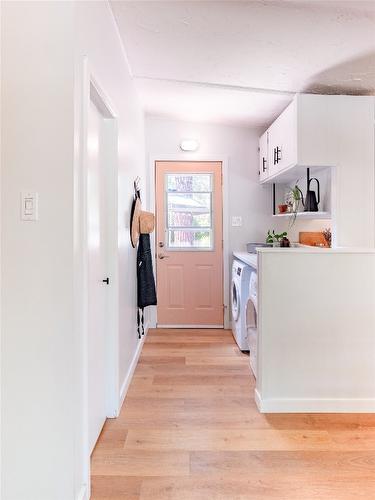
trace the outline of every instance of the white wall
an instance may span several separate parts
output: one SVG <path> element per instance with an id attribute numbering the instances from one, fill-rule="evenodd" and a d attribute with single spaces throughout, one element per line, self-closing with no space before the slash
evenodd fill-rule
<path id="1" fill-rule="evenodd" d="M 74 478 L 73 404 L 74 399 L 73 314 L 73 90 L 73 4 L 56 2 L 5 2 L 2 6 L 2 308 L 2 455 L 3 474 L 2 495 L 3 500 L 67 500 L 73 498 Z M 39 222 L 20 222 L 20 194 L 21 190 L 39 191 Z"/>
<path id="2" fill-rule="evenodd" d="M 375 98 L 371 96 L 335 96 L 334 103 L 334 114 L 337 120 L 337 131 L 334 144 L 337 155 L 337 201 L 336 214 L 337 246 L 375 247 L 375 198 L 374 194 L 375 178 L 375 145 L 374 122 Z"/>
<path id="3" fill-rule="evenodd" d="M 134 179 L 138 174 L 141 178 L 142 202 L 147 205 L 147 190 L 144 141 L 144 119 L 125 56 L 111 11 L 105 2 L 77 2 L 76 9 L 77 14 L 76 21 L 77 44 L 76 53 L 78 67 L 82 56 L 87 54 L 90 67 L 95 77 L 110 99 L 118 115 L 119 147 L 118 227 L 119 263 L 119 302 L 120 306 L 119 323 L 120 356 L 119 361 L 119 384 L 120 390 L 133 357 L 138 341 L 136 329 L 136 250 L 131 247 L 129 235 L 129 221 Z"/>
<path id="4" fill-rule="evenodd" d="M 74 138 L 76 133 L 74 101 L 77 97 L 81 56 L 86 55 L 98 81 L 110 98 L 118 114 L 119 132 L 119 187 L 118 191 L 119 265 L 119 391 L 137 348 L 135 276 L 135 251 L 130 246 L 127 229 L 133 178 L 138 175 L 145 179 L 143 117 L 109 7 L 106 2 L 7 2 L 2 5 L 2 58 L 3 62 L 2 113 L 2 345 L 2 453 L 3 473 L 2 500 L 72 500 L 77 498 L 86 479 L 82 463 L 82 368 L 80 364 L 81 332 L 74 331 L 74 247 Z M 36 222 L 20 222 L 20 191 L 25 189 L 38 191 L 40 198 L 40 220 Z"/>
<path id="5" fill-rule="evenodd" d="M 223 216 L 229 218 L 236 215 L 242 216 L 243 227 L 229 227 L 229 250 L 244 250 L 247 242 L 252 241 L 264 241 L 265 235 L 272 220 L 270 216 L 272 212 L 271 193 L 269 186 L 260 186 L 258 180 L 258 144 L 259 130 L 247 128 L 203 123 L 191 123 L 146 116 L 146 149 L 150 159 L 155 158 L 160 159 L 177 157 L 182 153 L 179 147 L 182 138 L 196 138 L 200 144 L 199 151 L 185 156 L 195 161 L 207 157 L 215 157 L 219 160 L 228 160 L 228 172 L 229 212 Z"/>

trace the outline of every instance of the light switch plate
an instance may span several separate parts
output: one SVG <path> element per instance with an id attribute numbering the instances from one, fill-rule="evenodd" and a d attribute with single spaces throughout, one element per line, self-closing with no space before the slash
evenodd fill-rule
<path id="1" fill-rule="evenodd" d="M 231 223 L 232 227 L 241 227 L 242 225 L 242 216 L 232 216 L 232 221 Z"/>
<path id="2" fill-rule="evenodd" d="M 38 193 L 34 192 L 24 191 L 21 194 L 21 221 L 38 221 Z"/>

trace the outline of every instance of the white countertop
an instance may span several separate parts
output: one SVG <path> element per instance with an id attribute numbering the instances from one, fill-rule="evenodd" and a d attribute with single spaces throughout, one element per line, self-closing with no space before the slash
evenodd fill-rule
<path id="1" fill-rule="evenodd" d="M 324 253 L 329 254 L 375 254 L 375 248 L 347 247 L 328 248 L 326 247 L 317 247 L 301 245 L 302 246 L 295 246 L 287 248 L 275 247 L 261 247 L 257 248 L 257 253 L 263 254 L 276 253 L 285 253 L 314 254 L 320 254 Z M 232 256 L 256 269 L 258 268 L 258 261 L 257 254 L 250 253 L 242 251 L 234 251 Z"/>
<path id="2" fill-rule="evenodd" d="M 233 256 L 238 259 L 247 264 L 255 269 L 257 269 L 257 254 L 254 254 L 246 252 L 235 251 L 234 253 L 233 251 Z"/>
<path id="3" fill-rule="evenodd" d="M 348 247 L 339 247 L 333 248 L 321 247 L 307 246 L 302 246 L 285 248 L 277 247 L 261 247 L 257 249 L 258 253 L 318 253 L 330 253 L 328 254 L 344 253 L 349 254 L 347 253 L 356 254 L 356 253 L 363 254 L 375 254 L 375 248 Z"/>

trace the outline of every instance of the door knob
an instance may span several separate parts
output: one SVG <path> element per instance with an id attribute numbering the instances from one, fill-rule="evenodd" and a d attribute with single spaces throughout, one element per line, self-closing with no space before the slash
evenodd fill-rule
<path id="1" fill-rule="evenodd" d="M 107 278 L 102 280 L 102 282 L 107 284 L 108 286 L 109 284 L 109 279 L 107 276 Z"/>
<path id="2" fill-rule="evenodd" d="M 159 259 L 162 259 L 169 258 L 169 256 L 162 254 L 159 253 L 158 256 Z"/>

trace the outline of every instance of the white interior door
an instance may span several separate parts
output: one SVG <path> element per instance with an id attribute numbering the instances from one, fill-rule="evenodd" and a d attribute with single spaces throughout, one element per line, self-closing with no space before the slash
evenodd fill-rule
<path id="1" fill-rule="evenodd" d="M 107 416 L 107 398 L 108 386 L 107 353 L 108 345 L 106 337 L 106 326 L 108 318 L 108 306 L 107 302 L 108 290 L 108 284 L 104 281 L 107 277 L 107 254 L 107 195 L 106 172 L 104 159 L 105 155 L 105 146 L 104 133 L 105 121 L 103 115 L 91 100 L 90 103 L 88 121 L 87 153 L 88 163 L 87 191 L 88 215 L 88 331 L 88 425 L 89 449 L 91 453 L 99 436 Z"/>

